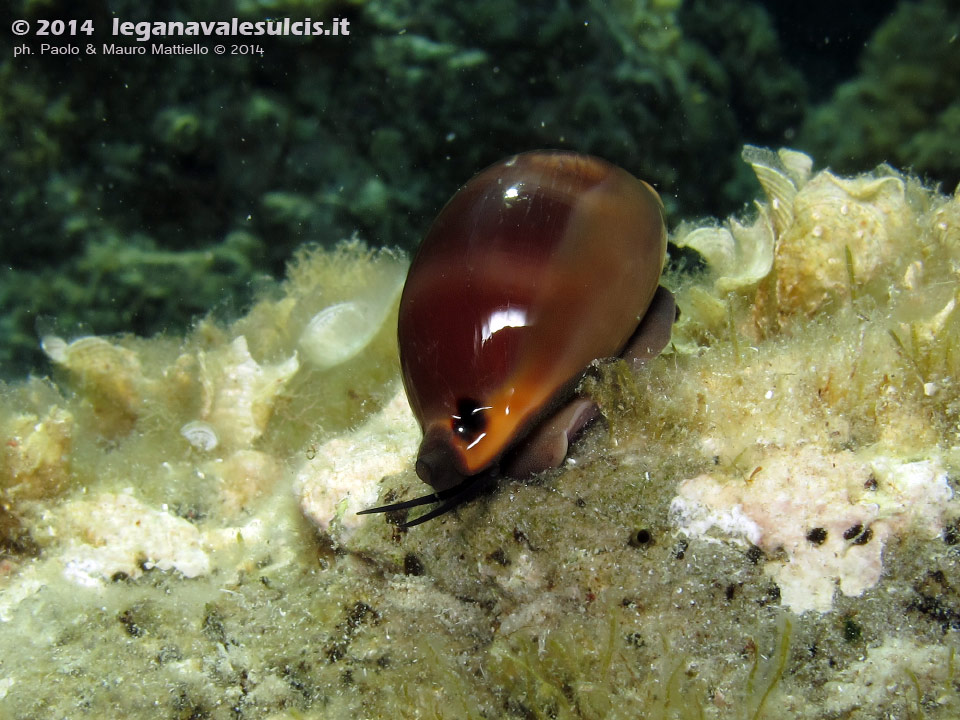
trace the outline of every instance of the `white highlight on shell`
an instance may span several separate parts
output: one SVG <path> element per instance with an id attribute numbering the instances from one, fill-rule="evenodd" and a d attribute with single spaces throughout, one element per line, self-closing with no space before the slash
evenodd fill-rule
<path id="1" fill-rule="evenodd" d="M 192 421 L 183 425 L 180 430 L 180 434 L 193 446 L 198 449 L 208 452 L 214 450 L 219 443 L 219 439 L 215 430 L 210 424 L 202 421 Z"/>
<path id="2" fill-rule="evenodd" d="M 492 339 L 493 335 L 506 328 L 522 328 L 528 326 L 528 320 L 525 309 L 519 308 L 507 307 L 493 311 L 483 324 L 481 330 L 481 341 L 485 343 Z"/>

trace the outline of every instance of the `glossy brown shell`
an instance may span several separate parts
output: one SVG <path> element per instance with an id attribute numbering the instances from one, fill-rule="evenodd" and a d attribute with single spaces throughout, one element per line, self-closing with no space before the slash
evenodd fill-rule
<path id="1" fill-rule="evenodd" d="M 564 151 L 535 151 L 514 156 L 491 166 L 470 180 L 442 209 L 412 262 L 400 303 L 398 333 L 403 382 L 414 413 L 425 434 L 417 469 L 421 477 L 439 491 L 491 466 L 570 390 L 592 360 L 619 354 L 646 311 L 657 288 L 667 246 L 662 203 L 653 188 L 602 159 Z"/>

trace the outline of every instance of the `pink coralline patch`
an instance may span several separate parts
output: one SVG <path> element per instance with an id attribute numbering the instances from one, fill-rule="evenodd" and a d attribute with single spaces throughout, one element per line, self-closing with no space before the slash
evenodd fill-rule
<path id="1" fill-rule="evenodd" d="M 944 504 L 953 497 L 939 460 L 905 463 L 885 457 L 864 458 L 851 452 L 824 453 L 813 446 L 788 449 L 772 449 L 749 480 L 723 478 L 705 474 L 682 482 L 670 509 L 680 530 L 690 536 L 755 544 L 776 560 L 767 561 L 765 570 L 779 586 L 783 603 L 798 613 L 810 610 L 824 612 L 830 609 L 835 588 L 847 596 L 857 596 L 877 584 L 883 572 L 882 555 L 887 539 L 910 529 L 932 535 L 941 532 Z"/>

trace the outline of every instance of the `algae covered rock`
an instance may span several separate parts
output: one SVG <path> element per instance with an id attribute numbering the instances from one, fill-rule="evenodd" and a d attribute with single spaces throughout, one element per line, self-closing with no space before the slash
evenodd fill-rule
<path id="1" fill-rule="evenodd" d="M 406 267 L 403 255 L 350 241 L 331 249 L 308 245 L 293 256 L 286 281 L 265 289 L 248 313 L 230 323 L 207 317 L 184 336 L 48 338 L 44 347 L 58 365 L 56 379 L 3 387 L 3 511 L 0 515 L 0 710 L 13 717 L 77 714 L 79 706 L 135 717 L 210 717 L 799 718 L 903 716 L 956 717 L 960 702 L 952 661 L 960 599 L 957 423 L 960 419 L 957 272 L 958 201 L 887 167 L 853 179 L 818 170 L 797 152 L 751 149 L 745 155 L 765 187 L 752 216 L 683 224 L 672 239 L 700 254 L 702 269 L 665 275 L 682 308 L 670 351 L 633 373 L 620 362 L 598 363 L 582 384 L 607 416 L 575 445 L 564 466 L 523 483 L 504 479 L 494 491 L 415 529 L 399 528 L 404 513 L 356 516 L 356 509 L 424 494 L 412 464 L 420 434 L 400 389 L 395 332 L 397 279 Z M 306 357 L 319 313 L 346 302 L 376 306 L 355 336 L 326 324 L 316 348 L 343 360 L 333 364 Z"/>
<path id="2" fill-rule="evenodd" d="M 71 480 L 70 461 L 74 430 L 74 417 L 70 412 L 54 404 L 49 407 L 42 418 L 28 412 L 17 413 L 7 418 L 2 431 L 6 441 L 3 446 L 0 467 L 0 488 L 7 498 L 28 498 L 53 497 L 67 488 Z"/>

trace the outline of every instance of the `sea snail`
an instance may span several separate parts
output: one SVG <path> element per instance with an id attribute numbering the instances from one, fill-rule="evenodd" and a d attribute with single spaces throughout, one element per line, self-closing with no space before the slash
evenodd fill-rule
<path id="1" fill-rule="evenodd" d="M 533 151 L 509 157 L 479 173 L 454 195 L 438 215 L 413 260 L 401 296 L 398 321 L 399 352 L 404 388 L 424 435 L 416 463 L 416 474 L 435 491 L 425 497 L 361 511 L 382 512 L 437 502 L 442 504 L 405 525 L 411 526 L 441 514 L 476 494 L 495 476 L 523 477 L 562 464 L 570 441 L 600 412 L 590 399 L 573 395 L 577 384 L 593 360 L 621 355 L 636 364 L 659 353 L 668 342 L 676 311 L 671 293 L 658 285 L 667 247 L 663 205 L 655 190 L 622 169 L 598 158 L 565 151 Z"/>

